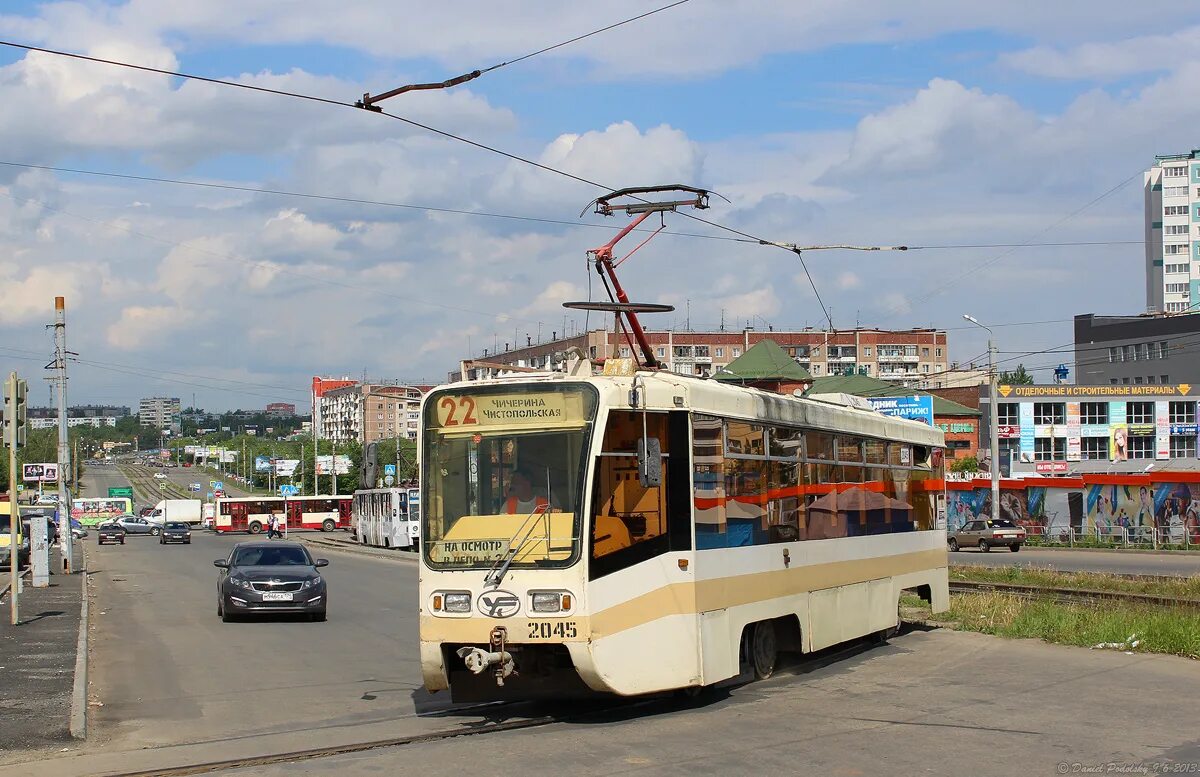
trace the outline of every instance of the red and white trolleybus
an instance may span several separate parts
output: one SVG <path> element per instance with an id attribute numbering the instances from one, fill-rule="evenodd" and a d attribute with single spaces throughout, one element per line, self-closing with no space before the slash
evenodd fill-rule
<path id="1" fill-rule="evenodd" d="M 217 532 L 244 532 L 255 534 L 265 532 L 272 511 L 289 532 L 300 529 L 330 531 L 347 527 L 351 520 L 352 496 L 332 496 L 254 497 L 217 499 L 213 527 Z"/>

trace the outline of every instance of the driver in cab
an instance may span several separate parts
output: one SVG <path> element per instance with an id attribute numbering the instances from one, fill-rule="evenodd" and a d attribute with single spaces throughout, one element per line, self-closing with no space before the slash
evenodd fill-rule
<path id="1" fill-rule="evenodd" d="M 559 507 L 551 502 L 541 490 L 535 490 L 528 471 L 519 468 L 513 472 L 508 493 L 502 504 L 502 513 L 528 515 L 536 511 L 540 513 L 559 511 Z"/>

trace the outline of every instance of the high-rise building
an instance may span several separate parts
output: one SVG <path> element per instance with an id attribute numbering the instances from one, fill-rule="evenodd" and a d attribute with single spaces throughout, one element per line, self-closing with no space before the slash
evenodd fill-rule
<path id="1" fill-rule="evenodd" d="M 1200 303 L 1200 232 L 1195 233 L 1193 223 L 1200 222 L 1200 148 L 1183 154 L 1158 156 L 1154 165 L 1144 175 L 1145 228 L 1146 308 L 1148 312 L 1178 313 L 1195 311 Z"/>
<path id="2" fill-rule="evenodd" d="M 180 422 L 181 402 L 180 398 L 156 397 L 141 399 L 139 405 L 139 419 L 141 426 L 177 431 Z"/>
<path id="3" fill-rule="evenodd" d="M 364 444 L 389 439 L 403 438 L 415 440 L 418 436 L 420 402 L 423 392 L 419 387 L 410 386 L 352 383 L 351 385 L 325 390 L 318 400 L 318 409 L 313 416 L 321 419 L 321 437 L 339 443 L 355 441 Z"/>
<path id="4" fill-rule="evenodd" d="M 312 410 L 312 428 L 316 437 L 323 439 L 327 437 L 321 415 L 322 407 L 322 399 L 325 393 L 334 389 L 354 385 L 355 381 L 346 376 L 340 379 L 314 376 L 312 380 L 311 406 Z"/>
<path id="5" fill-rule="evenodd" d="M 289 418 L 295 416 L 296 412 L 296 406 L 294 403 L 277 402 L 267 404 L 265 408 L 265 413 L 268 418 Z"/>

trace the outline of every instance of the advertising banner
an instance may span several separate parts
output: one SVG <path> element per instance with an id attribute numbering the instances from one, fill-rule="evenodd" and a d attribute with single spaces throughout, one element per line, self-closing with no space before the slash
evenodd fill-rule
<path id="1" fill-rule="evenodd" d="M 1020 437 L 1020 427 L 1015 425 L 1001 425 L 997 427 L 999 431 L 998 436 L 1001 439 L 1015 439 Z"/>
<path id="2" fill-rule="evenodd" d="M 877 412 L 889 416 L 918 421 L 933 426 L 933 397 L 929 395 L 916 395 L 901 397 L 866 398 Z"/>
<path id="3" fill-rule="evenodd" d="M 254 458 L 254 471 L 257 473 L 265 473 L 271 471 L 271 461 L 269 457 L 261 455 Z"/>
<path id="4" fill-rule="evenodd" d="M 1156 401 L 1155 406 L 1156 432 L 1156 459 L 1170 459 L 1170 434 L 1169 401 Z"/>
<path id="5" fill-rule="evenodd" d="M 297 459 L 275 459 L 274 464 L 275 475 L 285 477 L 292 477 L 295 473 L 300 463 Z"/>
<path id="6" fill-rule="evenodd" d="M 1081 429 L 1080 402 L 1066 402 L 1066 461 L 1081 461 Z"/>
<path id="7" fill-rule="evenodd" d="M 238 456 L 238 451 L 232 450 L 222 450 L 219 456 L 219 460 L 223 463 L 235 463 Z"/>
<path id="8" fill-rule="evenodd" d="M 1109 457 L 1111 461 L 1128 461 L 1128 441 L 1129 431 L 1126 424 L 1122 423 L 1120 424 L 1112 424 L 1111 429 Z"/>
<path id="9" fill-rule="evenodd" d="M 1023 401 L 1019 406 L 1020 438 L 1020 461 L 1029 462 L 1033 461 L 1034 451 L 1034 422 L 1033 403 Z"/>

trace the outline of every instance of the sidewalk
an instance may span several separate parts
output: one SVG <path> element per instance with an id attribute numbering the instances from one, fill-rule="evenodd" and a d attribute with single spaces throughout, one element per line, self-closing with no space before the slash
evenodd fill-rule
<path id="1" fill-rule="evenodd" d="M 31 750 L 72 741 L 70 729 L 81 611 L 81 598 L 86 574 L 51 574 L 49 588 L 34 588 L 27 577 L 19 597 L 21 623 L 14 627 L 10 623 L 11 592 L 0 598 L 0 721 L 0 755 L 16 750 Z M 62 564 L 58 551 L 51 552 L 51 570 L 61 569 Z"/>
<path id="2" fill-rule="evenodd" d="M 311 546 L 314 551 L 321 549 L 331 549 L 337 551 L 357 554 L 392 561 L 414 563 L 418 561 L 419 554 L 410 550 L 400 549 L 381 548 L 364 545 L 354 540 L 348 532 L 339 531 L 328 533 L 297 532 L 290 535 L 289 539 L 301 541 Z"/>

